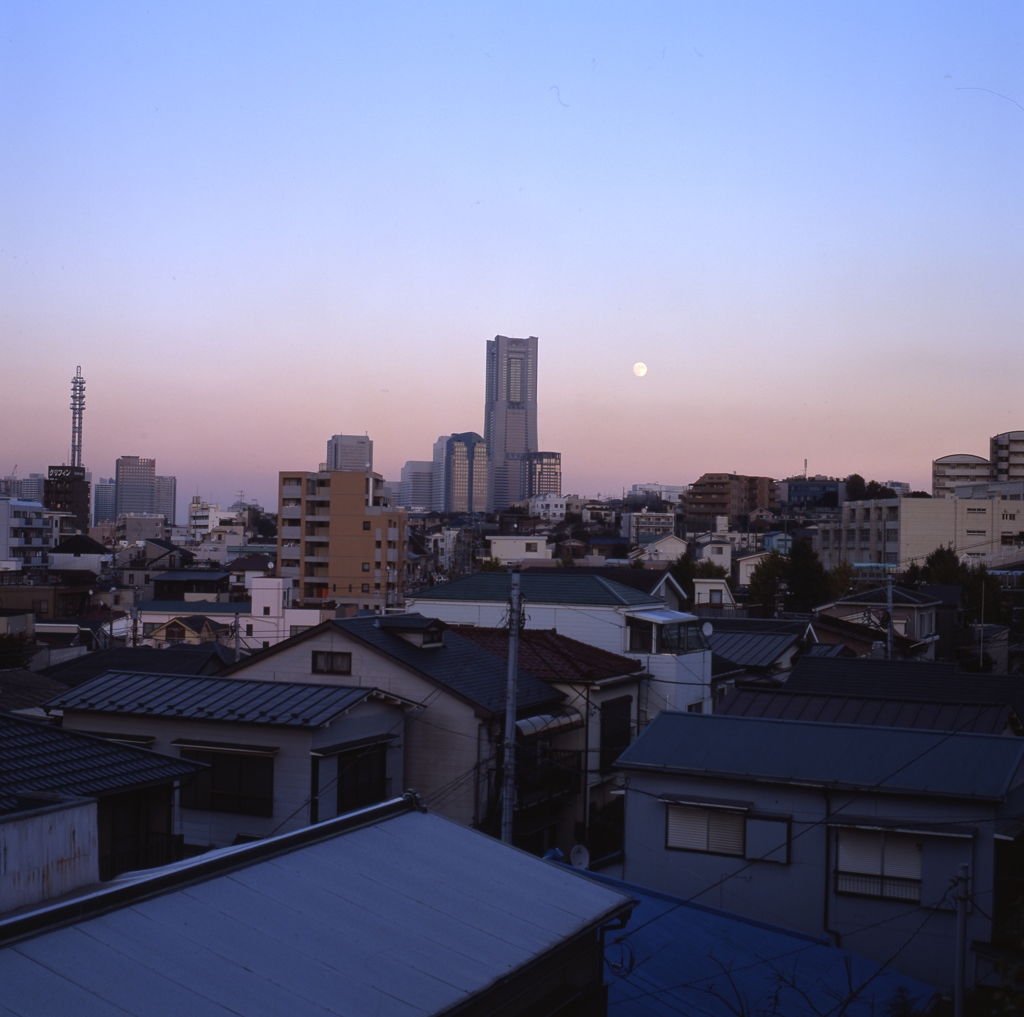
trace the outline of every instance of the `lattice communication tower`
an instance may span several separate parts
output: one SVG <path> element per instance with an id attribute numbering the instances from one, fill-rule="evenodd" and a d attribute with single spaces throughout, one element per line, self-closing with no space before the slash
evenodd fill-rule
<path id="1" fill-rule="evenodd" d="M 82 429 L 85 404 L 85 382 L 79 365 L 75 376 L 72 380 L 72 395 L 71 400 L 72 420 L 71 465 L 82 467 Z"/>

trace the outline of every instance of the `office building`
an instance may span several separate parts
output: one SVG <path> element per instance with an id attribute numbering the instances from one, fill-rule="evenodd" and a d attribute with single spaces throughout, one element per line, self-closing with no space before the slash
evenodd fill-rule
<path id="1" fill-rule="evenodd" d="M 779 482 L 778 489 L 780 503 L 788 509 L 796 511 L 806 511 L 822 509 L 837 509 L 846 499 L 846 484 L 844 480 L 821 475 L 808 476 L 798 475 Z"/>
<path id="2" fill-rule="evenodd" d="M 292 582 L 292 603 L 304 607 L 338 608 L 348 613 L 369 609 L 382 614 L 386 608 L 402 607 L 407 555 L 406 512 L 390 504 L 384 493 L 384 478 L 371 471 L 324 471 L 316 473 L 283 471 L 279 476 L 279 503 L 278 554 L 281 575 Z"/>
<path id="3" fill-rule="evenodd" d="M 1010 431 L 993 436 L 990 440 L 990 459 L 992 472 L 991 477 L 992 481 L 1002 482 L 1024 479 L 1024 431 Z"/>
<path id="4" fill-rule="evenodd" d="M 70 513 L 75 527 L 79 532 L 87 533 L 89 527 L 90 481 L 83 466 L 49 466 L 44 488 L 44 506 L 49 510 Z"/>
<path id="5" fill-rule="evenodd" d="M 172 476 L 154 476 L 154 491 L 153 512 L 164 516 L 168 525 L 176 525 L 176 478 Z"/>
<path id="6" fill-rule="evenodd" d="M 21 500 L 44 503 L 46 475 L 39 473 L 30 473 L 27 478 L 16 480 L 17 490 L 11 496 Z"/>
<path id="7" fill-rule="evenodd" d="M 953 498 L 957 484 L 983 483 L 992 479 L 992 465 L 990 461 L 980 456 L 969 454 L 954 454 L 941 457 L 932 462 L 932 498 Z"/>
<path id="8" fill-rule="evenodd" d="M 488 511 L 498 511 L 526 498 L 528 490 L 527 454 L 538 451 L 537 422 L 537 371 L 538 337 L 514 338 L 499 335 L 487 342 L 486 360 L 485 437 L 488 456 Z"/>
<path id="9" fill-rule="evenodd" d="M 446 444 L 444 467 L 444 511 L 448 513 L 482 513 L 486 510 L 488 469 L 487 449 L 483 438 L 475 432 L 463 432 L 451 435 Z"/>
<path id="10" fill-rule="evenodd" d="M 366 435 L 353 435 L 335 434 L 327 442 L 326 465 L 327 471 L 351 471 L 365 472 L 373 470 L 373 441 Z"/>
<path id="11" fill-rule="evenodd" d="M 531 498 L 541 495 L 561 495 L 561 456 L 560 452 L 540 451 L 527 453 L 526 462 L 527 486 L 527 497 Z"/>
<path id="12" fill-rule="evenodd" d="M 447 449 L 447 444 L 451 436 L 442 434 L 432 446 L 432 499 L 431 506 L 434 512 L 446 512 L 445 489 L 445 468 Z"/>
<path id="13" fill-rule="evenodd" d="M 433 500 L 433 461 L 407 461 L 401 470 L 399 487 L 398 504 L 406 508 L 427 509 L 431 507 Z"/>
<path id="14" fill-rule="evenodd" d="M 116 501 L 115 516 L 121 516 L 129 513 L 142 514 L 151 514 L 154 510 L 155 478 L 155 459 L 136 456 L 121 456 L 116 461 L 115 479 L 116 483 Z"/>
<path id="15" fill-rule="evenodd" d="M 103 522 L 113 522 L 116 517 L 116 484 L 114 478 L 100 478 L 93 488 L 93 521 L 95 525 Z"/>

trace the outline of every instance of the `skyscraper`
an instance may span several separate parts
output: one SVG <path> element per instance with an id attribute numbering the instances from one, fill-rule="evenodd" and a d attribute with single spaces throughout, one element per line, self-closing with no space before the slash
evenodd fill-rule
<path id="1" fill-rule="evenodd" d="M 499 511 L 527 497 L 528 481 L 526 466 L 527 453 L 538 451 L 537 424 L 537 337 L 513 338 L 499 335 L 487 342 L 486 367 L 485 428 L 484 435 L 488 457 L 488 511 Z"/>
<path id="2" fill-rule="evenodd" d="M 155 460 L 136 456 L 120 456 L 115 463 L 116 499 L 115 517 L 119 517 L 129 513 L 148 514 L 154 512 L 155 476 Z"/>
<path id="3" fill-rule="evenodd" d="M 445 490 L 446 476 L 445 465 L 447 450 L 447 445 L 450 435 L 441 435 L 434 444 L 432 450 L 432 509 L 437 512 L 446 512 Z"/>
<path id="4" fill-rule="evenodd" d="M 432 504 L 432 461 L 407 461 L 401 470 L 398 499 L 398 506 L 406 508 L 415 508 L 419 509 L 430 508 Z"/>
<path id="5" fill-rule="evenodd" d="M 176 478 L 172 476 L 154 476 L 154 491 L 153 512 L 164 515 L 167 525 L 174 525 L 176 521 Z"/>
<path id="6" fill-rule="evenodd" d="M 114 478 L 100 478 L 98 482 L 93 489 L 93 519 L 94 525 L 103 522 L 113 522 L 116 518 L 116 484 Z"/>
<path id="7" fill-rule="evenodd" d="M 527 478 L 527 497 L 546 494 L 561 495 L 561 456 L 560 452 L 536 451 L 528 454 L 526 462 Z"/>
<path id="8" fill-rule="evenodd" d="M 486 510 L 488 471 L 487 467 L 488 461 L 486 445 L 482 437 L 474 432 L 464 432 L 451 435 L 446 444 L 445 467 L 445 511 L 451 513 L 481 513 Z"/>
<path id="9" fill-rule="evenodd" d="M 326 465 L 329 471 L 341 470 L 366 472 L 372 471 L 373 461 L 373 442 L 367 435 L 353 435 L 335 434 L 327 441 Z"/>

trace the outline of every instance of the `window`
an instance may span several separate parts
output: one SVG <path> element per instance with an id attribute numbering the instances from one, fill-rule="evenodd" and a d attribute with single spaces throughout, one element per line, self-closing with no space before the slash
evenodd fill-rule
<path id="1" fill-rule="evenodd" d="M 371 528 L 371 524 L 369 520 L 364 520 L 362 524 L 363 531 L 369 531 Z"/>
<path id="2" fill-rule="evenodd" d="M 366 593 L 370 593 L 370 583 L 362 583 L 361 586 L 361 592 Z"/>
<path id="3" fill-rule="evenodd" d="M 637 653 L 653 653 L 653 622 L 631 617 L 626 620 L 629 640 L 628 652 Z"/>
<path id="4" fill-rule="evenodd" d="M 667 808 L 667 831 L 666 844 L 667 848 L 742 857 L 744 853 L 744 832 L 745 818 L 742 812 L 719 809 L 710 809 L 670 804 Z"/>
<path id="5" fill-rule="evenodd" d="M 158 627 L 158 623 L 146 623 L 144 622 L 142 627 L 143 629 L 143 638 L 147 637 Z"/>
<path id="6" fill-rule="evenodd" d="M 723 602 L 723 591 L 720 589 L 713 589 L 709 591 L 709 603 L 713 605 L 721 605 Z"/>
<path id="7" fill-rule="evenodd" d="M 180 757 L 208 764 L 211 768 L 181 786 L 180 803 L 183 808 L 247 815 L 271 817 L 273 813 L 273 756 L 238 752 L 182 749 Z"/>
<path id="8" fill-rule="evenodd" d="M 719 555 L 719 556 L 723 554 L 723 549 L 718 546 L 712 546 L 711 551 L 712 555 Z"/>
<path id="9" fill-rule="evenodd" d="M 624 696 L 608 700 L 600 704 L 600 770 L 602 774 L 609 771 L 616 758 L 629 746 L 632 732 L 631 724 L 632 696 Z"/>
<path id="10" fill-rule="evenodd" d="M 312 651 L 312 672 L 323 674 L 338 674 L 347 675 L 351 674 L 351 652 L 325 651 Z"/>
<path id="11" fill-rule="evenodd" d="M 309 629 L 312 626 L 300 625 L 291 625 L 289 633 L 290 637 L 294 637 L 303 632 Z"/>
<path id="12" fill-rule="evenodd" d="M 525 547 L 525 553 L 537 553 L 538 549 L 538 542 L 526 542 Z"/>
<path id="13" fill-rule="evenodd" d="M 687 652 L 708 649 L 710 645 L 700 630 L 700 623 L 675 623 L 658 626 L 658 653 L 679 654 Z"/>
<path id="14" fill-rule="evenodd" d="M 370 572 L 370 562 L 363 562 L 361 567 L 363 572 Z"/>
<path id="15" fill-rule="evenodd" d="M 914 836 L 880 831 L 843 828 L 838 830 L 838 859 L 835 875 L 835 888 L 837 893 L 920 902 L 922 862 L 921 844 Z"/>
<path id="16" fill-rule="evenodd" d="M 253 624 L 247 624 L 246 627 L 246 633 L 245 633 L 247 637 L 253 637 Z"/>
<path id="17" fill-rule="evenodd" d="M 337 783 L 337 811 L 338 815 L 385 800 L 388 794 L 386 771 L 387 745 L 381 744 L 344 753 L 337 755 L 338 774 Z"/>
<path id="18" fill-rule="evenodd" d="M 270 642 L 266 640 L 265 640 L 263 641 L 262 642 L 262 648 L 266 649 L 270 647 Z"/>
<path id="19" fill-rule="evenodd" d="M 135 575 L 130 573 L 128 577 L 127 581 L 130 585 L 135 583 Z"/>

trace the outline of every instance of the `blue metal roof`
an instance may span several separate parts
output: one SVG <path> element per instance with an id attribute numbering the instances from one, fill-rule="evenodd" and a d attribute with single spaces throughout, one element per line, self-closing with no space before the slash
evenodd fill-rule
<path id="1" fill-rule="evenodd" d="M 1024 760 L 1024 738 L 875 726 L 733 716 L 662 712 L 633 744 L 619 757 L 618 766 L 627 769 L 672 772 L 739 780 L 751 780 L 934 795 L 1001 801 Z"/>
<path id="2" fill-rule="evenodd" d="M 551 570 L 551 575 L 537 571 L 523 572 L 520 578 L 521 592 L 525 601 L 534 603 L 662 607 L 663 601 L 643 592 L 594 574 L 573 574 L 573 569 Z M 504 602 L 510 597 L 510 573 L 481 572 L 430 588 L 409 597 L 412 601 L 475 601 Z"/>
<path id="3" fill-rule="evenodd" d="M 813 1017 L 840 1012 L 848 1017 L 875 1017 L 888 1011 L 885 1005 L 903 989 L 909 1002 L 923 1007 L 935 993 L 931 987 L 829 944 L 829 940 L 796 932 L 597 874 L 574 869 L 580 875 L 630 896 L 639 902 L 623 933 L 611 932 L 606 935 L 606 975 L 609 985 L 608 1017 L 693 1014 L 703 1017 L 736 1017 L 736 1013 Z M 861 989 L 845 1007 L 840 1006 L 852 994 L 851 986 Z"/>
<path id="4" fill-rule="evenodd" d="M 749 632 L 721 631 L 715 626 L 712 633 L 708 638 L 713 652 L 724 659 L 742 667 L 768 667 L 800 640 L 800 634 L 765 632 Z"/>

